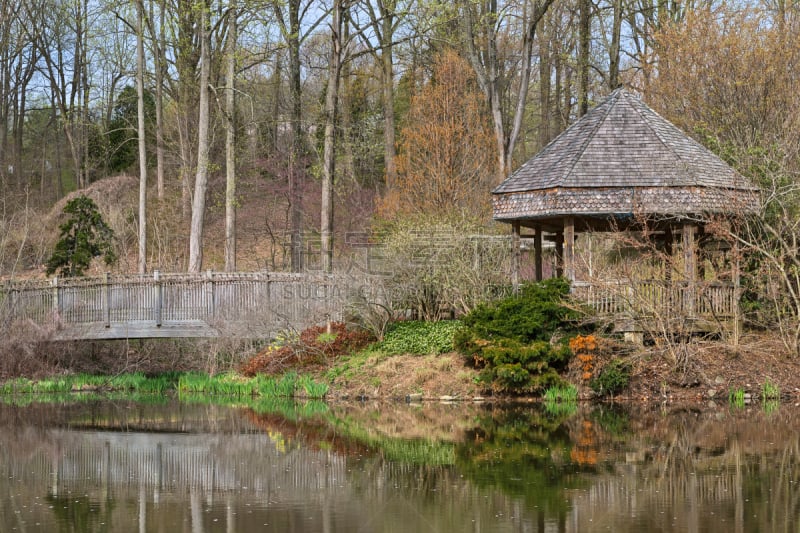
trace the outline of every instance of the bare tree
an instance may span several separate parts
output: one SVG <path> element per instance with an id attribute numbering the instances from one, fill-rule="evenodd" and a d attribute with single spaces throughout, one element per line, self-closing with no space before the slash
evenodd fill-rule
<path id="1" fill-rule="evenodd" d="M 291 258 L 291 269 L 296 272 L 303 270 L 303 223 L 302 188 L 304 177 L 304 171 L 301 167 L 304 151 L 302 120 L 302 81 L 300 49 L 304 40 L 315 31 L 324 19 L 324 13 L 306 25 L 302 24 L 314 4 L 312 0 L 288 0 L 284 6 L 276 1 L 273 6 L 277 22 L 288 51 L 289 61 L 289 126 L 291 139 L 287 164 L 289 179 Z"/>
<path id="2" fill-rule="evenodd" d="M 346 0 L 334 0 L 331 16 L 331 43 L 328 68 L 329 74 L 324 112 L 325 116 L 322 195 L 321 202 L 321 242 L 322 268 L 324 272 L 330 273 L 333 269 L 333 226 L 334 216 L 333 195 L 335 172 L 335 134 L 337 111 L 337 106 L 342 64 L 342 36 L 343 24 L 342 20 L 346 6 Z"/>
<path id="3" fill-rule="evenodd" d="M 166 68 L 164 55 L 166 46 L 166 9 L 165 0 L 158 0 L 158 26 L 154 28 L 155 20 L 153 9 L 155 1 L 151 0 L 148 21 L 148 27 L 151 38 L 151 43 L 153 55 L 155 91 L 156 135 L 156 170 L 157 196 L 159 200 L 163 200 L 164 194 L 165 135 L 164 130 L 164 72 Z"/>
<path id="4" fill-rule="evenodd" d="M 147 267 L 147 255 L 146 203 L 147 181 L 147 161 L 145 131 L 144 86 L 144 72 L 145 68 L 144 47 L 144 9 L 143 0 L 137 0 L 136 4 L 137 16 L 136 38 L 137 42 L 137 71 L 136 75 L 137 83 L 137 112 L 138 134 L 139 188 L 138 247 L 138 270 L 140 274 L 145 274 Z"/>
<path id="5" fill-rule="evenodd" d="M 199 81 L 200 87 L 200 95 L 198 129 L 197 162 L 194 191 L 192 206 L 189 246 L 189 272 L 200 272 L 203 264 L 203 237 L 205 210 L 209 165 L 209 113 L 210 43 L 210 34 L 208 6 L 204 4 L 201 9 L 200 22 L 200 31 L 201 49 L 200 64 L 201 68 Z"/>
<path id="6" fill-rule="evenodd" d="M 508 83 L 502 74 L 503 70 L 498 45 L 498 34 L 501 26 L 509 17 L 499 12 L 497 0 L 489 0 L 478 2 L 462 2 L 466 53 L 474 70 L 489 107 L 494 128 L 496 151 L 496 179 L 504 179 L 512 167 L 512 157 L 524 118 L 532 66 L 533 48 L 536 28 L 554 0 L 536 0 L 532 5 L 532 11 L 523 17 L 522 30 L 523 34 L 517 54 L 521 59 L 518 67 L 519 77 L 515 109 L 510 130 L 506 127 L 503 111 L 503 92 Z"/>
<path id="7" fill-rule="evenodd" d="M 383 134 L 384 160 L 387 186 L 391 186 L 397 177 L 396 158 L 396 141 L 395 134 L 396 122 L 394 108 L 395 103 L 394 92 L 395 83 L 394 76 L 394 52 L 397 31 L 407 16 L 414 0 L 364 0 L 358 4 L 367 15 L 366 25 L 371 31 L 367 32 L 365 27 L 357 27 L 363 45 L 368 50 L 379 64 L 381 87 L 381 101 L 383 113 Z"/>
<path id="8" fill-rule="evenodd" d="M 225 271 L 230 272 L 236 271 L 236 135 L 235 131 L 236 123 L 236 106 L 235 83 L 238 23 L 237 25 L 238 9 L 236 0 L 231 0 L 228 9 L 228 30 L 226 46 L 226 185 L 225 206 L 226 210 L 225 225 Z"/>
<path id="9" fill-rule="evenodd" d="M 72 160 L 76 181 L 79 187 L 86 185 L 86 177 L 83 166 L 85 134 L 81 120 L 82 116 L 80 99 L 84 95 L 83 86 L 86 81 L 84 70 L 88 66 L 84 64 L 87 32 L 86 0 L 77 2 L 70 6 L 57 3 L 52 5 L 51 0 L 31 0 L 22 4 L 25 16 L 30 22 L 25 28 L 27 39 L 37 47 L 39 56 L 44 62 L 42 72 L 50 88 L 53 101 L 52 105 L 57 109 Z M 71 22 L 71 33 L 65 30 L 70 29 L 70 24 L 65 24 L 65 19 Z"/>

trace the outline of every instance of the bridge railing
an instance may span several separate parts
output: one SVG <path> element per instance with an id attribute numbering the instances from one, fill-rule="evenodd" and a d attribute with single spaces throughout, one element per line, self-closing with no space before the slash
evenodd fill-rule
<path id="1" fill-rule="evenodd" d="M 149 323 L 153 326 L 200 321 L 217 326 L 235 328 L 247 322 L 255 322 L 276 327 L 280 325 L 302 327 L 326 319 L 343 320 L 352 292 L 369 290 L 370 280 L 335 275 L 262 272 L 240 273 L 208 272 L 196 274 L 167 274 L 155 272 L 151 275 L 106 275 L 102 277 L 41 280 L 0 284 L 0 321 L 27 319 L 39 324 L 55 324 L 62 328 L 83 325 L 102 325 L 107 328 L 115 324 Z"/>

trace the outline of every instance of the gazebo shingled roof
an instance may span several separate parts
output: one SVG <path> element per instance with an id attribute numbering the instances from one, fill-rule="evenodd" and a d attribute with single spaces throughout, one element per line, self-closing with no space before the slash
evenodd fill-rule
<path id="1" fill-rule="evenodd" d="M 587 219 L 605 219 L 646 215 L 656 215 L 680 218 L 693 215 L 753 213 L 758 205 L 758 190 L 751 183 L 714 154 L 692 139 L 642 102 L 639 97 L 623 89 L 618 89 L 557 137 L 538 154 L 524 164 L 492 192 L 494 219 L 507 222 L 519 221 L 526 225 L 569 216 Z"/>

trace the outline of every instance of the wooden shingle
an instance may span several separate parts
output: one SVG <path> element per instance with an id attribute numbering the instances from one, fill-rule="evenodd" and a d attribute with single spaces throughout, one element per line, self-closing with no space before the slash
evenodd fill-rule
<path id="1" fill-rule="evenodd" d="M 758 206 L 758 190 L 746 179 L 719 158 L 648 107 L 635 95 L 623 89 L 618 89 L 551 142 L 538 154 L 524 164 L 493 191 L 494 218 L 498 220 L 533 219 L 569 215 L 657 214 L 682 216 L 692 214 L 754 212 Z"/>

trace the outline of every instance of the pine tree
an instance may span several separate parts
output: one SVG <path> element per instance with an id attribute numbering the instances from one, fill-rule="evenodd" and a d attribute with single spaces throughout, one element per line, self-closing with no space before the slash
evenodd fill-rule
<path id="1" fill-rule="evenodd" d="M 69 201 L 64 208 L 63 213 L 69 216 L 68 220 L 60 226 L 60 239 L 57 243 L 55 249 L 46 266 L 47 275 L 51 275 L 58 270 L 60 275 L 67 277 L 76 276 L 82 276 L 94 258 L 102 256 L 107 265 L 113 264 L 117 258 L 113 248 L 114 234 L 112 230 L 103 219 L 94 201 L 85 195 L 81 195 Z"/>

